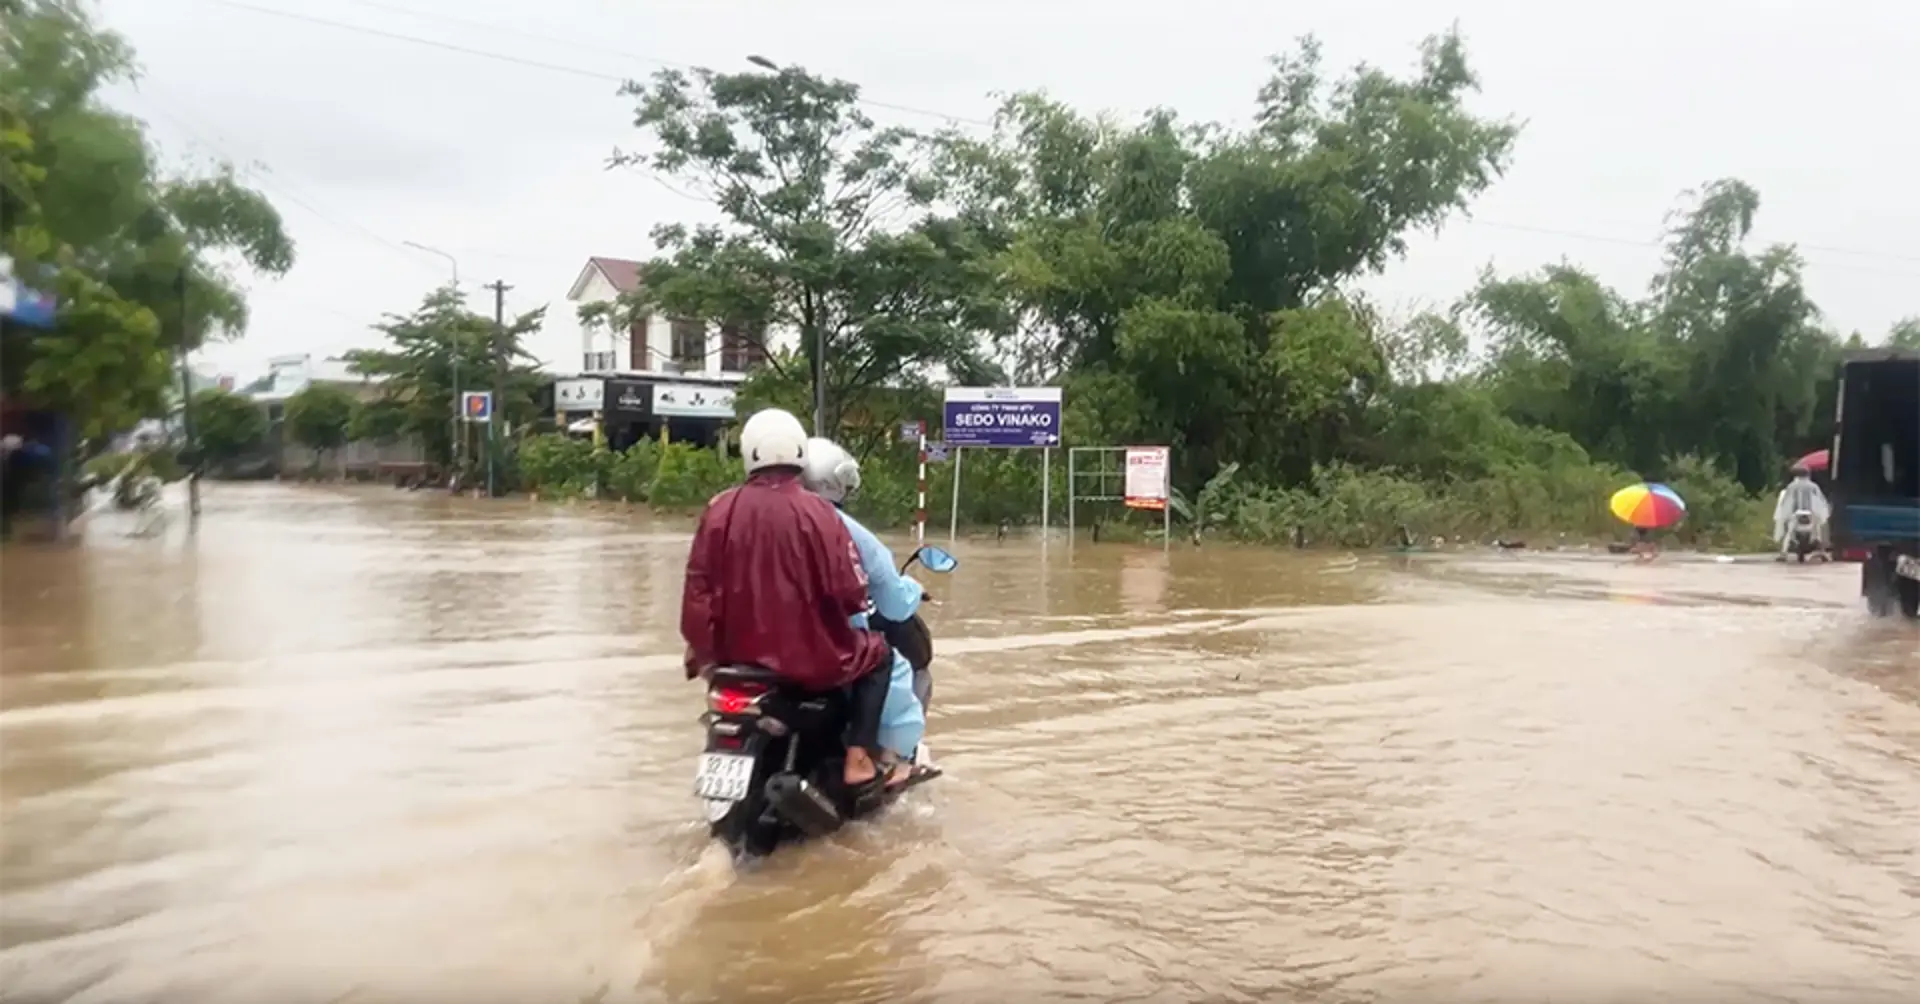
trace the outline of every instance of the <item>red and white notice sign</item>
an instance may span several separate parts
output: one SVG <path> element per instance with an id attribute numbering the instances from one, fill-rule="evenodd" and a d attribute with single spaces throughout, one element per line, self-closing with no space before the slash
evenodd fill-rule
<path id="1" fill-rule="evenodd" d="M 1125 454 L 1126 460 L 1124 488 L 1124 504 L 1130 508 L 1157 510 L 1166 508 L 1169 495 L 1169 447 L 1128 447 Z"/>

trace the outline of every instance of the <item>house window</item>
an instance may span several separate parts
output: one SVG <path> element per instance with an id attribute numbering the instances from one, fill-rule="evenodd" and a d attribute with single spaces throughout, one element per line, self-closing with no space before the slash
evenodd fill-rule
<path id="1" fill-rule="evenodd" d="M 705 323 L 696 320 L 676 319 L 671 322 L 672 338 L 672 359 L 683 369 L 703 369 L 707 352 Z"/>
<path id="2" fill-rule="evenodd" d="M 616 364 L 616 353 L 609 351 L 603 352 L 589 352 L 584 355 L 584 372 L 599 372 L 612 371 Z"/>
<path id="3" fill-rule="evenodd" d="M 728 324 L 721 327 L 721 370 L 729 372 L 749 372 L 766 359 L 763 331 L 738 324 Z"/>

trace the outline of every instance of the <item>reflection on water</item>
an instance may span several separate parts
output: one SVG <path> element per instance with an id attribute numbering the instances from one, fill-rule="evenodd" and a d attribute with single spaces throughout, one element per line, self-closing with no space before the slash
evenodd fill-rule
<path id="1" fill-rule="evenodd" d="M 1853 570 L 1525 556 L 1368 558 L 1275 550 L 963 540 L 957 574 L 931 577 L 941 676 L 931 730 L 950 774 L 883 820 L 738 874 L 706 845 L 688 785 L 700 699 L 680 677 L 675 622 L 687 524 L 617 507 L 472 502 L 423 493 L 215 485 L 197 535 L 177 521 L 155 540 L 94 533 L 81 548 L 9 550 L 0 572 L 0 1000 L 385 1001 L 462 993 L 550 1001 L 968 1001 L 990 999 L 1314 1000 L 1709 997 L 1852 1001 L 1920 999 L 1920 653 L 1911 627 L 1859 614 Z"/>

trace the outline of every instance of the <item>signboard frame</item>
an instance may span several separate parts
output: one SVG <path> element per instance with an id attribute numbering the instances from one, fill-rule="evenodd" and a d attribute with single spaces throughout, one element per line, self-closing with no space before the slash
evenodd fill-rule
<path id="1" fill-rule="evenodd" d="M 1162 515 L 1163 533 L 1163 551 L 1171 548 L 1171 447 L 1161 445 L 1143 446 L 1074 447 L 1068 448 L 1068 534 L 1071 542 L 1076 528 L 1076 504 L 1082 502 L 1120 502 L 1132 508 L 1143 508 L 1131 505 L 1127 480 L 1128 456 L 1139 451 L 1158 451 L 1165 456 L 1163 492 L 1167 497 L 1158 508 Z"/>
<path id="2" fill-rule="evenodd" d="M 943 396 L 942 441 L 955 448 L 1048 448 L 1060 445 L 1063 399 L 1061 387 L 948 387 Z"/>
<path id="3" fill-rule="evenodd" d="M 1041 530 L 1043 546 L 1050 526 L 1051 478 L 1051 448 L 1061 445 L 1064 405 L 1061 387 L 981 387 L 949 386 L 943 394 L 941 443 L 953 452 L 953 472 L 949 535 L 950 545 L 956 542 L 962 465 L 965 448 L 1031 449 L 1037 447 L 1042 451 L 1043 480 Z"/>
<path id="4" fill-rule="evenodd" d="M 1123 485 L 1123 504 L 1129 509 L 1165 510 L 1170 505 L 1170 448 L 1165 446 L 1131 446 L 1125 448 L 1125 475 Z"/>

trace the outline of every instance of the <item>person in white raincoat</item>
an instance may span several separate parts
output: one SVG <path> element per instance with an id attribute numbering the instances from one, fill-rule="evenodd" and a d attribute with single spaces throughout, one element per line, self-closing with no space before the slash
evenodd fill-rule
<path id="1" fill-rule="evenodd" d="M 1818 485 L 1811 480 L 1809 470 L 1804 465 L 1795 465 L 1792 470 L 1792 479 L 1779 494 L 1773 519 L 1775 539 L 1779 546 L 1778 560 L 1786 560 L 1790 545 L 1791 529 L 1795 513 L 1803 510 L 1811 513 L 1814 521 L 1816 542 L 1823 549 L 1827 546 L 1828 527 L 1831 511 L 1827 498 Z"/>

